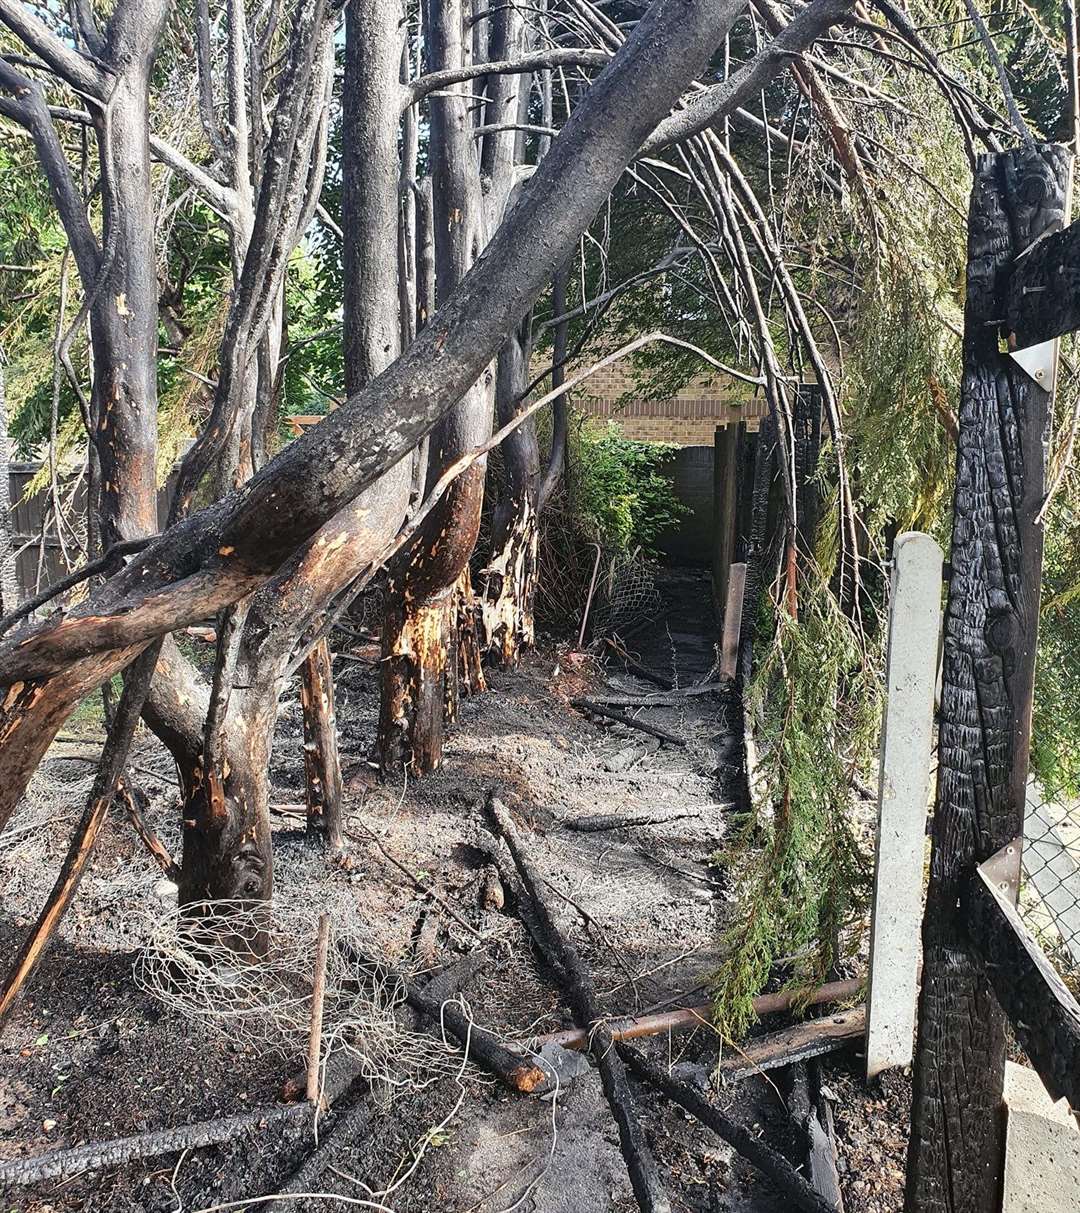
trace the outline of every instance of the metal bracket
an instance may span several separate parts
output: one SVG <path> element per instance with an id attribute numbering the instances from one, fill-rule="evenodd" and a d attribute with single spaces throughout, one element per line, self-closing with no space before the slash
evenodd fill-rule
<path id="1" fill-rule="evenodd" d="M 996 895 L 1014 905 L 1018 900 L 1023 839 L 1021 834 L 1007 844 L 979 866 L 979 870 Z"/>
<path id="2" fill-rule="evenodd" d="M 1058 338 L 1053 339 L 1019 350 L 1009 352 L 1009 357 L 1013 359 L 1031 379 L 1048 392 L 1053 390 L 1058 348 Z"/>

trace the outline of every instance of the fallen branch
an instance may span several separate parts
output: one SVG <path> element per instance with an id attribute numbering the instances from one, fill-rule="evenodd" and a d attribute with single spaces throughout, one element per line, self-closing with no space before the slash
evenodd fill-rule
<path id="1" fill-rule="evenodd" d="M 132 1136 L 91 1143 L 0 1163 L 0 1189 L 36 1184 L 45 1180 L 63 1179 L 90 1171 L 120 1166 L 130 1161 L 220 1144 L 231 1140 L 249 1130 L 284 1121 L 309 1121 L 313 1115 L 309 1104 L 266 1105 L 240 1114 Z"/>
<path id="2" fill-rule="evenodd" d="M 647 723 L 633 718 L 625 714 L 606 707 L 592 700 L 583 698 L 571 699 L 571 705 L 582 711 L 605 717 L 631 728 L 640 730 L 670 744 L 684 747 L 688 744 L 685 739 Z"/>
<path id="3" fill-rule="evenodd" d="M 855 1039 L 862 1039 L 865 1033 L 866 1021 L 865 1004 L 861 1005 L 853 1010 L 813 1020 L 745 1042 L 734 1056 L 720 1062 L 717 1072 L 720 1077 L 732 1080 L 744 1078 L 752 1074 L 816 1057 L 843 1047 Z"/>
<path id="4" fill-rule="evenodd" d="M 594 696 L 594 702 L 608 706 L 641 707 L 678 707 L 688 698 L 718 693 L 728 687 L 726 682 L 712 682 L 673 690 L 666 694 L 631 695 L 623 694 L 602 694 Z"/>
<path id="5" fill-rule="evenodd" d="M 180 875 L 180 867 L 173 859 L 157 835 L 146 821 L 133 791 L 126 782 L 122 782 L 118 788 L 117 794 L 123 803 L 131 824 L 157 864 L 168 879 L 177 882 Z"/>
<path id="6" fill-rule="evenodd" d="M 602 1022 L 591 978 L 577 951 L 557 927 L 553 912 L 543 891 L 543 878 L 533 864 L 522 839 L 506 808 L 493 796 L 489 796 L 488 809 L 497 830 L 506 841 L 532 904 L 543 935 L 544 951 L 565 990 L 570 1007 L 579 1027 L 590 1030 L 589 1049 L 599 1071 L 604 1091 L 619 1131 L 620 1145 L 634 1193 L 642 1213 L 669 1213 L 671 1206 L 660 1180 L 659 1173 L 638 1120 L 624 1066 L 615 1050 L 610 1032 Z"/>
<path id="7" fill-rule="evenodd" d="M 547 1074 L 540 1066 L 503 1045 L 494 1034 L 476 1025 L 456 1003 L 429 996 L 427 992 L 419 990 L 388 965 L 349 948 L 350 957 L 360 964 L 378 973 L 386 980 L 399 986 L 403 992 L 407 1005 L 446 1029 L 464 1046 L 467 1042 L 469 1059 L 487 1069 L 509 1088 L 520 1093 L 529 1094 L 546 1084 Z"/>
<path id="8" fill-rule="evenodd" d="M 484 965 L 490 962 L 492 956 L 482 947 L 473 950 L 440 971 L 422 989 L 423 996 L 433 1002 L 440 1004 L 458 994 Z"/>
<path id="9" fill-rule="evenodd" d="M 761 1171 L 791 1202 L 793 1206 L 807 1213 L 837 1213 L 835 1206 L 823 1199 L 790 1165 L 782 1156 L 764 1144 L 747 1129 L 728 1118 L 711 1104 L 702 1094 L 686 1083 L 675 1078 L 647 1059 L 638 1050 L 624 1044 L 617 1046 L 618 1052 L 633 1072 L 692 1115 Z"/>
<path id="10" fill-rule="evenodd" d="M 609 1021 L 607 1025 L 614 1040 L 620 1042 L 703 1026 L 712 1027 L 712 1004 L 707 1003 L 676 1010 Z M 787 1011 L 797 1005 L 809 1007 L 831 1002 L 842 1002 L 858 995 L 864 983 L 862 978 L 829 983 L 812 992 L 808 997 L 786 992 L 759 995 L 752 1000 L 753 1010 L 758 1017 Z M 551 1033 L 534 1039 L 529 1044 L 538 1049 L 549 1042 L 570 1050 L 579 1050 L 587 1048 L 589 1033 L 578 1028 Z"/>
<path id="11" fill-rule="evenodd" d="M 590 833 L 668 823 L 686 819 L 699 819 L 702 815 L 698 813 L 679 813 L 663 816 L 585 815 L 570 819 L 562 823 L 566 828 L 574 831 Z"/>

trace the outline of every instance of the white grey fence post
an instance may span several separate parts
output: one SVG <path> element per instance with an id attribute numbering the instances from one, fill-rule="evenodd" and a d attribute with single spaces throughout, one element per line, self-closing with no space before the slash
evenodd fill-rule
<path id="1" fill-rule="evenodd" d="M 929 798 L 934 699 L 941 616 L 943 553 L 930 536 L 910 531 L 899 536 L 894 543 L 887 671 L 887 697 L 882 734 L 875 873 L 871 926 L 866 1053 L 867 1079 L 886 1069 L 911 1064 L 913 1052 L 927 811 Z"/>

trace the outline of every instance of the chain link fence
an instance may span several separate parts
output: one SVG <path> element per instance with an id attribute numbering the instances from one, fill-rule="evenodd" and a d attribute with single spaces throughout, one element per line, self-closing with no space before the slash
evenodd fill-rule
<path id="1" fill-rule="evenodd" d="M 1060 973 L 1074 990 L 1080 989 L 1080 798 L 1063 787 L 1047 787 L 1034 777 L 1028 784 L 1019 906 L 1022 917 Z"/>

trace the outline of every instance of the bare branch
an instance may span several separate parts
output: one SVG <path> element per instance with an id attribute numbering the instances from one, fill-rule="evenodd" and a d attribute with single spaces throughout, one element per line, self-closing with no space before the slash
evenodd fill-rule
<path id="1" fill-rule="evenodd" d="M 590 67 L 602 67 L 611 61 L 611 54 L 605 51 L 582 48 L 554 48 L 525 53 L 512 60 L 484 63 L 473 63 L 424 75 L 402 86 L 402 109 L 415 104 L 433 92 L 464 81 L 490 75 L 525 74 L 538 70 L 569 66 Z"/>
<path id="2" fill-rule="evenodd" d="M 56 35 L 19 0 L 0 0 L 0 21 L 67 83 L 76 91 L 102 101 L 106 100 L 110 87 L 109 78 L 103 70 Z"/>
<path id="3" fill-rule="evenodd" d="M 42 85 L 24 76 L 0 59 L 0 90 L 9 94 L 8 98 L 0 97 L 0 113 L 23 126 L 32 137 L 41 165 L 84 282 L 92 282 L 96 274 L 100 256 L 100 249 L 87 217 L 82 197 L 73 178 L 46 104 Z"/>
<path id="4" fill-rule="evenodd" d="M 235 191 L 219 181 L 208 172 L 188 159 L 180 151 L 157 136 L 151 135 L 149 140 L 151 150 L 156 159 L 179 174 L 198 190 L 210 207 L 230 222 L 235 219 L 237 200 Z"/>
<path id="5" fill-rule="evenodd" d="M 748 63 L 727 80 L 698 92 L 678 111 L 661 123 L 642 146 L 638 156 L 651 155 L 703 131 L 756 94 L 775 73 L 779 63 L 802 51 L 833 25 L 846 21 L 852 12 L 855 0 L 813 0 L 795 19 Z"/>

